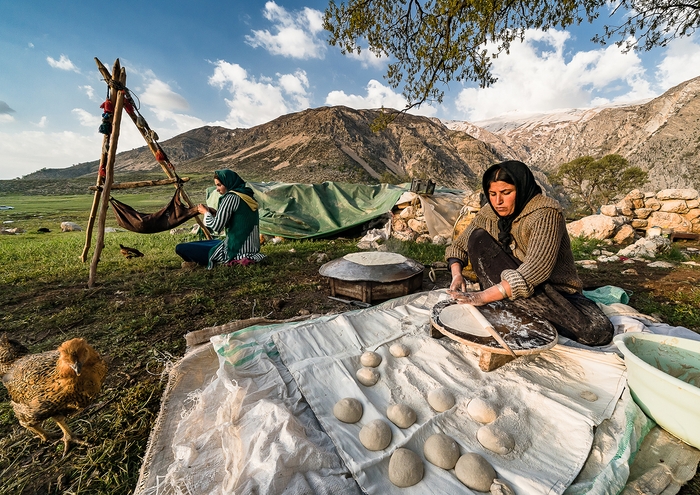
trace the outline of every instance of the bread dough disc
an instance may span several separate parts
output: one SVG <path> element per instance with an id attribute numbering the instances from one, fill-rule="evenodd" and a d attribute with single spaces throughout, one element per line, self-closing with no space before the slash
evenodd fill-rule
<path id="1" fill-rule="evenodd" d="M 458 444 L 449 436 L 442 434 L 434 434 L 427 439 L 424 445 L 424 453 L 426 460 L 439 467 L 448 470 L 454 468 L 460 456 L 460 452 Z"/>
<path id="2" fill-rule="evenodd" d="M 399 264 L 404 262 L 408 259 L 400 254 L 396 253 L 375 251 L 369 252 L 359 252 L 346 254 L 343 258 L 348 261 L 365 266 L 389 265 L 394 264 Z"/>
<path id="3" fill-rule="evenodd" d="M 363 366 L 368 367 L 376 367 L 380 364 L 382 360 L 382 356 L 375 352 L 371 351 L 367 351 L 362 354 L 360 358 L 360 362 Z"/>
<path id="4" fill-rule="evenodd" d="M 482 492 L 488 492 L 493 482 L 496 477 L 496 473 L 492 466 L 481 456 L 475 453 L 466 453 L 460 457 L 455 466 L 455 474 L 460 481 L 470 489 Z"/>
<path id="5" fill-rule="evenodd" d="M 363 407 L 361 402 L 354 398 L 343 398 L 334 405 L 333 412 L 334 416 L 339 420 L 346 423 L 355 423 L 361 419 L 363 412 Z"/>
<path id="6" fill-rule="evenodd" d="M 393 357 L 407 357 L 410 353 L 410 349 L 406 345 L 397 343 L 392 345 L 391 345 L 389 350 Z"/>
<path id="7" fill-rule="evenodd" d="M 467 411 L 470 417 L 474 420 L 484 424 L 491 423 L 496 419 L 497 415 L 496 411 L 490 404 L 479 398 L 473 398 L 469 403 L 467 407 Z"/>
<path id="8" fill-rule="evenodd" d="M 373 368 L 363 367 L 357 371 L 356 376 L 357 380 L 363 385 L 368 386 L 372 386 L 378 382 L 380 374 Z"/>
<path id="9" fill-rule="evenodd" d="M 513 438 L 505 431 L 493 425 L 487 425 L 480 428 L 477 432 L 477 439 L 481 445 L 490 450 L 501 455 L 505 455 L 511 451 L 515 445 Z"/>
<path id="10" fill-rule="evenodd" d="M 443 412 L 453 407 L 455 403 L 455 397 L 448 389 L 441 387 L 430 392 L 427 398 L 428 402 L 432 408 L 438 412 Z"/>
<path id="11" fill-rule="evenodd" d="M 384 421 L 380 419 L 376 419 L 363 426 L 359 433 L 359 437 L 362 444 L 369 450 L 374 451 L 383 450 L 391 443 L 392 435 L 389 425 Z"/>
<path id="12" fill-rule="evenodd" d="M 439 314 L 439 320 L 442 325 L 451 329 L 479 337 L 488 337 L 492 335 L 475 319 L 467 305 L 463 304 L 453 304 L 443 308 Z"/>
<path id="13" fill-rule="evenodd" d="M 387 418 L 400 428 L 407 428 L 414 424 L 417 418 L 414 410 L 405 404 L 392 404 L 387 409 Z"/>
<path id="14" fill-rule="evenodd" d="M 424 469 L 423 464 L 419 456 L 412 451 L 404 448 L 398 448 L 392 455 L 390 459 L 388 473 L 390 481 L 396 486 L 402 488 L 412 486 L 421 481 L 424 475 Z"/>

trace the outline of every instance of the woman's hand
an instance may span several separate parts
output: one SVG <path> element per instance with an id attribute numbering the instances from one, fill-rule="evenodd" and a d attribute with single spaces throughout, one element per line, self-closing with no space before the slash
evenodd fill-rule
<path id="1" fill-rule="evenodd" d="M 464 277 L 459 273 L 457 274 L 453 274 L 451 283 L 449 289 L 451 291 L 460 291 L 464 292 L 466 289 L 466 283 Z"/>
<path id="2" fill-rule="evenodd" d="M 470 304 L 474 306 L 480 306 L 486 304 L 488 301 L 485 300 L 484 291 L 470 292 L 464 292 L 453 290 L 448 290 L 447 293 L 451 295 L 453 299 L 457 301 L 460 304 Z"/>
<path id="3" fill-rule="evenodd" d="M 203 215 L 210 211 L 210 209 L 206 206 L 202 204 L 198 204 L 197 207 L 198 212 Z"/>

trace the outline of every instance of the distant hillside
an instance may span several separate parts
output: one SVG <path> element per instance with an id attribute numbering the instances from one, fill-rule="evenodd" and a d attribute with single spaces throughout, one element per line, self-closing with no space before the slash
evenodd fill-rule
<path id="1" fill-rule="evenodd" d="M 333 181 L 358 182 L 400 182 L 415 177 L 433 178 L 439 185 L 464 189 L 477 183 L 479 174 L 498 159 L 491 147 L 461 131 L 450 130 L 437 120 L 411 115 L 403 115 L 381 132 L 373 133 L 369 127 L 378 114 L 377 110 L 358 110 L 337 106 L 316 108 L 282 116 L 268 123 L 247 129 L 227 129 L 219 127 L 205 127 L 187 132 L 160 143 L 180 173 L 209 172 L 223 168 L 231 168 L 250 181 L 314 182 Z M 121 172 L 152 172 L 161 170 L 149 150 L 144 147 L 117 154 L 115 170 L 118 179 Z M 96 161 L 64 169 L 47 169 L 28 175 L 22 179 L 72 178 L 96 173 L 98 165 Z"/>
<path id="2" fill-rule="evenodd" d="M 497 119 L 481 122 L 446 122 L 449 128 L 463 131 L 489 144 L 501 157 L 518 159 L 547 172 L 554 171 L 562 164 L 584 155 L 598 157 L 615 152 L 628 159 L 630 163 L 650 172 L 650 182 L 644 188 L 657 190 L 672 187 L 700 187 L 700 76 L 677 86 L 651 101 L 635 105 L 603 107 L 542 115 L 520 120 Z"/>

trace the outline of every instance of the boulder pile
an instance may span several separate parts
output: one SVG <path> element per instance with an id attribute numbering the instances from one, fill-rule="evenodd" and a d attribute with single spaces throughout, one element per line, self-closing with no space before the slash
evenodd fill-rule
<path id="1" fill-rule="evenodd" d="M 642 192 L 635 189 L 617 203 L 601 206 L 599 215 L 592 215 L 568 224 L 567 229 L 572 238 L 580 236 L 602 240 L 609 239 L 618 244 L 634 242 L 637 231 L 653 229 L 663 232 L 677 232 L 700 234 L 700 195 L 696 189 L 667 189 L 656 192 Z"/>

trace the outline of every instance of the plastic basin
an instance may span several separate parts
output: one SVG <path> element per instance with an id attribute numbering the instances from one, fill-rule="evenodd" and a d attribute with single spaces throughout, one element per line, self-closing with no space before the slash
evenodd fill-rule
<path id="1" fill-rule="evenodd" d="M 624 356 L 627 372 L 627 380 L 632 395 L 635 401 L 649 417 L 668 432 L 692 446 L 700 449 L 700 341 L 647 333 L 632 332 L 615 336 L 613 340 Z"/>

